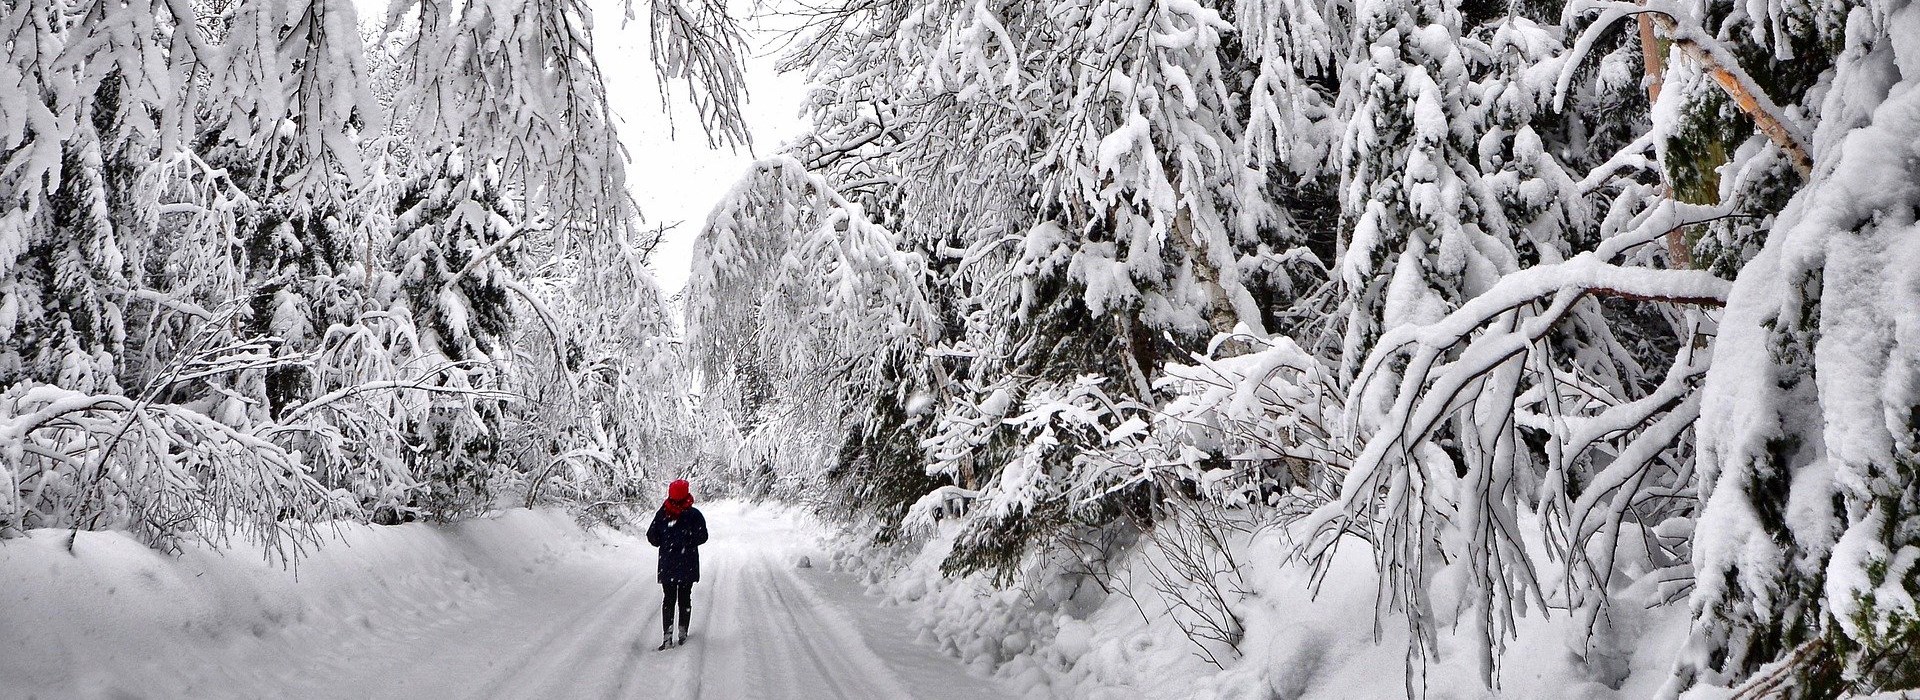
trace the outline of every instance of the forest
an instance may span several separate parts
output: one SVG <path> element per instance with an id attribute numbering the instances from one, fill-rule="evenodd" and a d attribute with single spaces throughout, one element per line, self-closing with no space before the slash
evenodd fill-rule
<path id="1" fill-rule="evenodd" d="M 11 0 L 0 13 L 0 544 L 37 530 L 125 532 L 166 553 L 194 542 L 246 542 L 297 560 L 321 523 L 455 522 L 510 507 L 558 507 L 610 523 L 681 475 L 711 493 L 798 505 L 853 534 L 866 561 L 934 561 L 932 607 L 1028 592 L 1019 643 L 997 630 L 989 667 L 1073 637 L 1056 582 L 1162 606 L 1187 655 L 1228 678 L 1293 634 L 1256 608 L 1286 587 L 1314 597 L 1364 582 L 1366 605 L 1338 620 L 1392 650 L 1407 696 L 1426 695 L 1431 676 L 1465 674 L 1490 691 L 1536 662 L 1540 619 L 1599 684 L 1675 697 L 1899 697 L 1920 678 L 1920 277 L 1920 4 L 1907 0 L 828 0 L 728 5 L 722 0 Z M 660 97 L 711 144 L 762 153 L 693 232 L 648 222 L 625 182 L 646 161 L 622 147 L 594 32 L 615 21 L 645 22 Z M 805 87 L 803 138 L 753 145 L 743 115 L 748 17 L 782 21 L 778 67 Z M 649 265 L 663 236 L 696 235 L 686 289 L 662 290 Z M 1633 620 L 1670 618 L 1685 631 L 1651 638 Z M 1292 697 L 1265 676 L 1246 697 Z"/>

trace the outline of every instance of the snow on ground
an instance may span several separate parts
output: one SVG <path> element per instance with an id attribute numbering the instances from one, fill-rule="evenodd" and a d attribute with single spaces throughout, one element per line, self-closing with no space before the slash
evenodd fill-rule
<path id="1" fill-rule="evenodd" d="M 1027 697 L 1112 699 L 1392 698 L 1409 696 L 1406 653 L 1408 633 L 1403 615 L 1375 612 L 1377 578 L 1370 552 L 1357 540 L 1341 547 L 1317 595 L 1307 586 L 1311 571 L 1295 558 L 1283 532 L 1238 535 L 1229 541 L 1235 560 L 1244 563 L 1245 578 L 1227 596 L 1246 630 L 1238 654 L 1215 644 L 1216 668 L 1173 622 L 1171 601 L 1152 584 L 1152 546 L 1137 545 L 1112 569 L 1103 588 L 1084 575 L 1064 574 L 1060 563 L 1029 564 L 1019 584 L 1003 590 L 978 575 L 952 581 L 938 573 L 956 530 L 943 526 L 942 534 L 921 548 L 893 555 L 850 547 L 835 552 L 833 565 L 865 573 L 871 591 L 912 610 L 926 642 L 937 645 Z M 1509 641 L 1496 688 L 1488 688 L 1466 636 L 1473 633 L 1469 623 L 1438 631 L 1443 657 L 1429 660 L 1415 696 L 1431 698 L 1651 698 L 1671 673 L 1671 651 L 1686 637 L 1687 613 L 1682 603 L 1649 608 L 1628 603 L 1615 609 L 1587 645 L 1585 629 L 1561 610 L 1545 617 L 1536 610 L 1518 621 L 1519 639 Z"/>
<path id="2" fill-rule="evenodd" d="M 192 546 L 175 558 L 151 551 L 118 532 L 79 532 L 49 531 L 0 542 L 0 698 L 290 697 L 991 698 L 1008 694 L 928 645 L 917 643 L 905 609 L 877 605 L 851 576 L 798 566 L 801 557 L 820 558 L 822 528 L 789 510 L 732 503 L 703 504 L 714 538 L 702 549 L 703 582 L 694 588 L 694 621 L 688 647 L 659 653 L 660 592 L 653 578 L 655 552 L 640 538 L 603 529 L 584 531 L 562 512 L 515 510 L 454 525 L 344 526 L 288 571 L 253 553 Z"/>
<path id="3" fill-rule="evenodd" d="M 704 581 L 694 589 L 695 620 L 688 647 L 660 653 L 655 551 L 635 536 L 602 528 L 584 531 L 561 512 L 516 510 L 453 525 L 343 526 L 288 571 L 251 552 L 191 547 L 176 557 L 157 553 L 116 532 L 78 532 L 42 531 L 0 543 L 0 698 L 288 697 L 966 698 L 1304 698 L 1401 697 L 1405 691 L 1405 627 L 1395 614 L 1380 617 L 1381 637 L 1374 639 L 1374 575 L 1368 553 L 1356 545 L 1339 555 L 1318 597 L 1308 595 L 1305 568 L 1288 562 L 1285 543 L 1274 533 L 1234 541 L 1236 559 L 1253 563 L 1234 606 L 1248 632 L 1240 656 L 1222 655 L 1224 670 L 1208 664 L 1169 619 L 1167 601 L 1149 583 L 1150 548 L 1136 548 L 1104 590 L 1085 577 L 1053 576 L 998 590 L 977 576 L 951 582 L 938 575 L 946 537 L 897 559 L 865 558 L 848 538 L 829 543 L 826 528 L 791 509 L 727 502 L 704 505 L 714 538 L 702 551 Z M 1683 606 L 1620 611 L 1582 664 L 1578 628 L 1564 616 L 1525 618 L 1494 692 L 1480 684 L 1478 663 L 1465 656 L 1434 660 L 1425 679 L 1425 697 L 1646 697 L 1665 679 L 1669 652 L 1686 631 Z"/>

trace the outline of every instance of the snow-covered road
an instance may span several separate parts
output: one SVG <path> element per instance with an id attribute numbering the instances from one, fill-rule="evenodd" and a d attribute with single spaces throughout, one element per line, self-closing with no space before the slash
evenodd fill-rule
<path id="1" fill-rule="evenodd" d="M 360 678 L 329 680 L 340 687 L 361 687 L 398 697 L 525 698 L 1003 698 L 990 682 L 967 674 L 959 663 L 912 641 L 903 610 L 876 607 L 879 600 L 862 595 L 851 578 L 797 565 L 813 544 L 789 522 L 765 511 L 723 504 L 706 508 L 713 539 L 703 549 L 703 582 L 694 588 L 694 619 L 688 645 L 659 652 L 661 592 L 653 577 L 655 551 L 638 540 L 610 546 L 632 556 L 582 560 L 526 580 L 488 602 L 496 612 L 476 614 L 466 624 L 438 627 L 394 638 L 386 663 L 361 666 Z"/>
<path id="2" fill-rule="evenodd" d="M 865 595 L 853 576 L 797 566 L 802 555 L 818 558 L 815 530 L 787 511 L 723 503 L 704 507 L 713 535 L 702 551 L 703 581 L 694 588 L 694 622 L 687 647 L 659 652 L 661 593 L 654 579 L 655 551 L 639 539 L 617 534 L 575 549 L 557 548 L 531 560 L 492 560 L 486 551 L 464 552 L 461 559 L 478 563 L 443 595 L 358 596 L 321 583 L 296 607 L 301 621 L 282 629 L 225 636 L 180 660 L 130 658 L 124 652 L 68 648 L 45 661 L 55 664 L 95 659 L 72 683 L 61 683 L 61 668 L 38 668 L 51 686 L 11 686 L 0 677 L 0 695 L 166 697 L 180 691 L 199 696 L 462 698 L 1007 698 L 995 682 L 968 674 L 961 664 L 916 640 L 906 611 Z M 398 591 L 437 591 L 430 566 L 387 585 Z M 141 638 L 140 628 L 101 631 Z M 483 548 L 484 543 L 455 541 L 453 548 Z M 23 644 L 0 653 L 31 651 Z"/>

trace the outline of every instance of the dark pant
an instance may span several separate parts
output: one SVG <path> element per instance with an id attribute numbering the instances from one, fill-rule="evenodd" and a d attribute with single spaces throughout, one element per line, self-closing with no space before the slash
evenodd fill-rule
<path id="1" fill-rule="evenodd" d="M 689 627 L 691 612 L 690 598 L 692 583 L 662 583 L 664 598 L 662 609 L 663 632 L 672 632 L 674 613 L 677 607 L 679 628 L 684 631 Z"/>

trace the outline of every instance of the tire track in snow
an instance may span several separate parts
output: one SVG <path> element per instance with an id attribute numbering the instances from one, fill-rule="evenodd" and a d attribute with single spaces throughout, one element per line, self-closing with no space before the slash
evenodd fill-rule
<path id="1" fill-rule="evenodd" d="M 781 697 L 804 697 L 808 696 L 846 698 L 885 697 L 909 697 L 905 695 L 882 695 L 871 692 L 851 693 L 848 686 L 861 680 L 857 675 L 837 673 L 819 653 L 815 644 L 800 635 L 809 635 L 838 647 L 837 640 L 820 636 L 820 628 L 808 625 L 792 610 L 783 607 L 777 596 L 779 587 L 776 575 L 763 577 L 765 585 L 754 587 L 756 617 L 768 621 L 770 634 L 765 637 L 779 652 L 768 656 L 784 659 L 787 663 L 775 667 L 783 676 L 780 687 L 786 691 Z M 773 568 L 762 561 L 757 573 L 770 574 Z M 816 692 L 822 689 L 832 691 L 828 693 Z M 786 624 L 776 624 L 783 618 Z"/>
<path id="2" fill-rule="evenodd" d="M 461 623 L 414 630 L 412 645 L 381 648 L 389 657 L 328 684 L 350 698 L 347 688 L 371 689 L 371 695 L 420 697 L 663 698 L 674 700 L 753 698 L 904 698 L 922 695 L 914 686 L 944 697 L 1009 697 L 987 680 L 970 677 L 958 662 L 920 648 L 917 660 L 888 659 L 904 650 L 877 647 L 867 639 L 870 633 L 902 643 L 895 631 L 905 618 L 863 608 L 869 601 L 853 590 L 837 591 L 831 600 L 791 568 L 792 558 L 807 551 L 807 533 L 763 510 L 719 505 L 714 538 L 703 550 L 705 580 L 694 588 L 694 617 L 688 645 L 676 650 L 654 651 L 661 618 L 661 591 L 653 584 L 656 555 L 636 539 L 513 580 L 498 588 Z M 830 577 L 820 579 L 824 585 L 841 585 Z"/>
<path id="3" fill-rule="evenodd" d="M 640 577 L 633 574 L 613 590 L 593 602 L 583 605 L 563 622 L 551 626 L 539 641 L 522 648 L 539 651 L 538 655 L 523 657 L 515 664 L 500 669 L 489 676 L 482 686 L 482 697 L 499 698 L 559 697 L 547 691 L 556 679 L 576 688 L 583 679 L 579 672 L 582 661 L 598 660 L 604 655 L 587 653 L 594 647 L 604 645 L 608 639 L 633 641 L 614 644 L 615 648 L 631 648 L 639 638 L 630 634 L 621 634 L 617 626 L 625 626 L 619 611 L 632 609 L 611 604 L 618 599 L 640 597 L 634 585 Z"/>
<path id="4" fill-rule="evenodd" d="M 791 629 L 818 631 L 831 640 L 834 653 L 824 658 L 814 646 L 797 639 L 815 666 L 826 678 L 857 678 L 864 687 L 860 693 L 843 693 L 842 697 L 900 698 L 913 696 L 899 679 L 861 638 L 858 633 L 839 618 L 820 614 L 826 604 L 810 591 L 807 584 L 783 566 L 766 566 L 770 584 L 767 588 L 771 593 L 776 608 L 782 611 L 792 623 Z"/>

